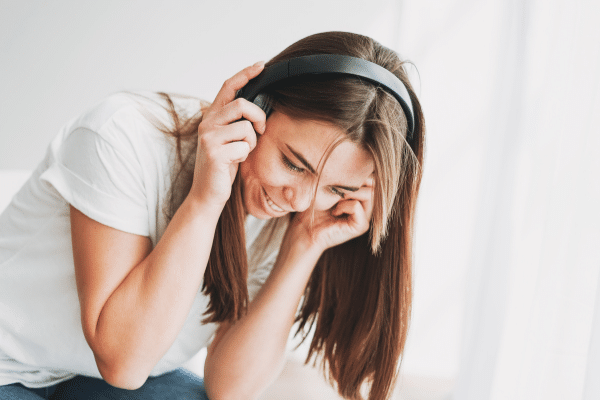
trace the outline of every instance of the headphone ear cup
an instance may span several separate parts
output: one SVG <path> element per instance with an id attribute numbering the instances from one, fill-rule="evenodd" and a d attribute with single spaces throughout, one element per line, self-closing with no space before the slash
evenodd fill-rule
<path id="1" fill-rule="evenodd" d="M 256 96 L 256 97 L 253 103 L 260 107 L 265 113 L 267 117 L 268 118 L 272 111 L 271 103 L 269 98 L 270 97 L 266 95 L 261 93 Z"/>

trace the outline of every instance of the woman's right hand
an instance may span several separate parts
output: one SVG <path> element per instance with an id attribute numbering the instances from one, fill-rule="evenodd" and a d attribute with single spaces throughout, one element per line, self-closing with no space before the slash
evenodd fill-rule
<path id="1" fill-rule="evenodd" d="M 222 209 L 231 194 L 231 187 L 236 175 L 239 163 L 243 162 L 256 145 L 256 133 L 264 133 L 266 121 L 266 115 L 260 107 L 242 98 L 235 99 L 236 93 L 263 70 L 264 63 L 260 62 L 246 68 L 224 82 L 212 105 L 204 113 L 203 118 L 198 128 L 198 144 L 192 188 L 188 197 L 204 204 Z"/>

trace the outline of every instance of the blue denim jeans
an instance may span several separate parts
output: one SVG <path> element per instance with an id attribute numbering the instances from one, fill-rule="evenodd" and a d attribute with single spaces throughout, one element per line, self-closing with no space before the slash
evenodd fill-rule
<path id="1" fill-rule="evenodd" d="M 19 384 L 0 386 L 0 400 L 127 400 L 152 400 L 177 399 L 208 400 L 202 379 L 187 370 L 181 369 L 155 377 L 150 377 L 143 386 L 135 390 L 128 390 L 116 388 L 108 384 L 104 380 L 82 376 L 78 376 L 55 385 L 43 388 L 31 389 Z"/>

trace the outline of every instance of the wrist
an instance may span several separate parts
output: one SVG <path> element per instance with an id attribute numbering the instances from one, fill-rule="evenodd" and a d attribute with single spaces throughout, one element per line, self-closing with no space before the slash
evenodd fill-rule
<path id="1" fill-rule="evenodd" d="M 282 264 L 302 266 L 310 271 L 312 271 L 325 249 L 320 247 L 314 242 L 306 238 L 292 238 L 291 235 L 286 235 L 279 250 L 279 259 L 287 261 Z"/>
<path id="2" fill-rule="evenodd" d="M 210 202 L 202 201 L 193 196 L 187 196 L 177 211 L 185 214 L 187 219 L 195 220 L 197 219 L 202 221 L 205 223 L 214 223 L 216 225 L 225 205 Z"/>

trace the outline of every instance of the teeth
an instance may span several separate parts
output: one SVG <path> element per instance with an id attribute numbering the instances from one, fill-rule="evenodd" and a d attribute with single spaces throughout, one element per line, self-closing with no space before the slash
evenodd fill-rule
<path id="1" fill-rule="evenodd" d="M 267 202 L 272 209 L 277 212 L 284 212 L 284 210 L 279 207 L 275 204 L 273 202 L 268 195 L 267 195 L 265 191 L 265 197 L 267 201 Z"/>

